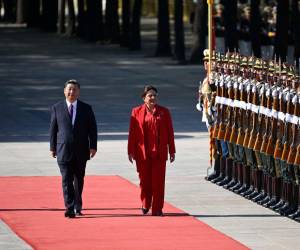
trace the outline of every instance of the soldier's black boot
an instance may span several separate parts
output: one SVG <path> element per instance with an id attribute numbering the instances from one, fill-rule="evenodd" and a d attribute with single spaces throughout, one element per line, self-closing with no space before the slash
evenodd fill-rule
<path id="1" fill-rule="evenodd" d="M 220 170 L 223 174 L 222 175 L 219 179 L 219 180 L 214 183 L 218 185 L 226 178 L 226 168 L 227 170 L 226 165 L 226 158 L 224 157 L 222 157 L 221 160 Z"/>
<path id="2" fill-rule="evenodd" d="M 232 177 L 232 170 L 233 160 L 230 158 L 226 158 L 226 163 L 225 178 L 221 181 L 216 183 L 217 185 L 222 186 L 229 183 L 231 181 Z"/>
<path id="3" fill-rule="evenodd" d="M 210 181 L 213 179 L 217 178 L 219 176 L 220 172 L 220 155 L 218 155 L 215 160 L 214 165 L 214 172 L 211 174 L 205 177 L 205 180 Z"/>
<path id="4" fill-rule="evenodd" d="M 234 192 L 234 191 L 239 189 L 242 185 L 242 171 L 243 165 L 241 163 L 237 163 L 237 166 L 238 180 L 237 182 L 233 187 L 229 188 L 229 190 Z"/>
<path id="5" fill-rule="evenodd" d="M 287 183 L 285 195 L 286 199 L 285 197 L 285 202 L 283 206 L 276 210 L 276 211 L 282 215 L 284 215 L 287 210 L 290 209 L 292 196 L 292 183 Z"/>
<path id="6" fill-rule="evenodd" d="M 294 219 L 298 218 L 300 221 L 300 185 L 298 185 L 298 200 L 297 198 L 298 203 L 298 207 L 296 212 L 292 214 L 291 213 L 288 217 L 292 219 Z"/>
<path id="7" fill-rule="evenodd" d="M 282 181 L 281 195 L 280 200 L 274 205 L 269 207 L 271 208 L 269 209 L 273 209 L 275 211 L 280 208 L 285 204 L 285 199 L 287 186 L 287 182 L 283 180 Z"/>
<path id="8" fill-rule="evenodd" d="M 228 189 L 234 186 L 237 182 L 237 165 L 235 161 L 233 161 L 232 166 L 232 177 L 231 181 L 227 184 L 223 185 L 223 188 Z"/>
<path id="9" fill-rule="evenodd" d="M 242 193 L 248 190 L 250 186 L 250 167 L 246 165 L 244 165 L 243 168 L 243 184 L 241 188 L 235 191 L 235 193 L 241 194 Z"/>
<path id="10" fill-rule="evenodd" d="M 273 206 L 278 203 L 281 192 L 282 178 L 272 177 L 272 198 L 269 202 L 264 204 L 265 207 L 269 207 Z"/>
<path id="11" fill-rule="evenodd" d="M 257 169 L 255 169 L 253 170 L 254 174 L 254 191 L 251 193 L 245 196 L 245 198 L 250 199 L 250 200 L 257 196 L 260 192 L 261 186 L 261 179 L 262 171 Z"/>
<path id="12" fill-rule="evenodd" d="M 250 185 L 248 189 L 243 192 L 240 193 L 240 195 L 244 197 L 250 194 L 254 191 L 254 170 L 253 168 L 249 168 L 250 172 L 249 177 L 249 184 L 250 182 L 249 186 Z"/>
<path id="13" fill-rule="evenodd" d="M 263 200 L 259 201 L 258 200 L 258 204 L 263 205 L 267 203 L 271 200 L 272 194 L 272 177 L 268 175 L 267 174 L 266 182 L 267 180 L 266 191 L 267 195 Z"/>
<path id="14" fill-rule="evenodd" d="M 246 166 L 242 163 L 240 163 L 239 170 L 239 179 L 238 177 L 240 185 L 239 186 L 234 188 L 232 191 L 236 193 L 238 193 L 239 190 L 243 188 L 244 182 L 244 176 L 245 168 Z"/>
<path id="15" fill-rule="evenodd" d="M 216 183 L 224 179 L 225 177 L 226 160 L 226 158 L 222 157 L 220 157 L 220 158 L 220 170 L 219 175 L 215 178 L 211 180 L 212 183 Z"/>
<path id="16" fill-rule="evenodd" d="M 265 198 L 267 194 L 266 191 L 267 180 L 266 182 L 267 177 L 265 173 L 263 173 L 262 178 L 263 181 L 262 186 L 263 186 L 261 191 L 257 196 L 252 199 L 252 201 L 257 202 Z"/>
<path id="17" fill-rule="evenodd" d="M 287 216 L 296 212 L 298 207 L 298 184 L 297 186 L 294 182 L 292 185 L 291 195 L 289 203 L 290 205 L 288 209 L 282 212 L 282 215 Z"/>

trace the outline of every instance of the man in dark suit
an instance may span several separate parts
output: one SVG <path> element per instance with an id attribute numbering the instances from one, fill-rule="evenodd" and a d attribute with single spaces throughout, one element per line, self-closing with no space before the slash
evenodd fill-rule
<path id="1" fill-rule="evenodd" d="M 94 157 L 97 151 L 97 126 L 94 114 L 91 106 L 79 100 L 78 99 L 80 92 L 80 84 L 75 80 L 70 80 L 65 83 L 64 92 L 66 99 L 53 105 L 51 109 L 50 138 L 50 152 L 52 157 L 56 158 L 59 166 L 62 177 L 62 184 L 64 201 L 66 209 L 65 213 L 65 217 L 73 218 L 77 215 L 82 215 L 82 194 L 84 182 L 86 163 L 91 157 Z"/>

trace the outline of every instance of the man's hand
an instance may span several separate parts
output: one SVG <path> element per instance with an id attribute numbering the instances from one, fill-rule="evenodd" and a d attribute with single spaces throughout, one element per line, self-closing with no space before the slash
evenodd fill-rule
<path id="1" fill-rule="evenodd" d="M 134 159 L 133 155 L 129 154 L 128 157 L 129 160 L 132 164 Z"/>
<path id="2" fill-rule="evenodd" d="M 95 155 L 97 151 L 98 150 L 92 149 L 90 149 L 90 156 L 92 159 Z"/>
<path id="3" fill-rule="evenodd" d="M 50 151 L 50 155 L 54 158 L 56 158 L 56 151 Z"/>
<path id="4" fill-rule="evenodd" d="M 175 154 L 170 154 L 170 161 L 171 163 L 175 161 Z"/>

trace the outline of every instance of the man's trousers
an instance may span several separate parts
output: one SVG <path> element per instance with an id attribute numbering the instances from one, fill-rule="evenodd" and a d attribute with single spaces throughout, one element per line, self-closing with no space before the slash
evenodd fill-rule
<path id="1" fill-rule="evenodd" d="M 62 185 L 64 201 L 66 209 L 71 210 L 75 209 L 79 212 L 82 208 L 82 194 L 84 182 L 85 170 L 86 166 L 86 162 L 79 162 L 75 160 L 70 161 L 72 162 L 62 163 L 58 163 L 60 170 L 62 178 Z"/>

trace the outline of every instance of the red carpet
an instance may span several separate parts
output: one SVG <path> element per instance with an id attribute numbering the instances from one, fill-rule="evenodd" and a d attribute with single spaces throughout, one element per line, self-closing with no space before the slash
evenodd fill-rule
<path id="1" fill-rule="evenodd" d="M 164 212 L 166 216 L 162 217 L 142 216 L 138 197 L 139 191 L 137 187 L 121 177 L 115 176 L 87 176 L 85 180 L 84 201 L 84 216 L 73 219 L 63 218 L 64 210 L 61 189 L 60 177 L 0 177 L 0 218 L 6 222 L 17 234 L 35 249 L 53 249 L 57 250 L 94 249 L 123 249 L 147 249 L 151 250 L 158 249 L 198 249 L 223 249 L 248 249 L 238 242 L 226 236 L 169 204 L 165 204 Z"/>

